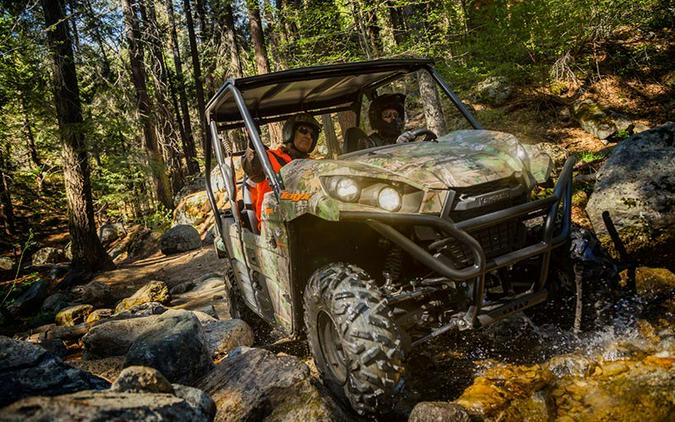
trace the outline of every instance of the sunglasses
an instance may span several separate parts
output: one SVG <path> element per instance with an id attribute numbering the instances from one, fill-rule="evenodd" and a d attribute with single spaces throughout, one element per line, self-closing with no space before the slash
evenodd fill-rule
<path id="1" fill-rule="evenodd" d="M 296 130 L 300 133 L 304 135 L 310 134 L 309 135 L 313 136 L 315 135 L 315 131 L 313 128 L 306 126 L 298 126 Z"/>

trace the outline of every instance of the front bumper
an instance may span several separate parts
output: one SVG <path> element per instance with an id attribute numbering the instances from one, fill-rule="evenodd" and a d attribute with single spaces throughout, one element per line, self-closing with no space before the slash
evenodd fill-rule
<path id="1" fill-rule="evenodd" d="M 456 223 L 442 217 L 430 215 L 385 213 L 352 211 L 340 213 L 340 221 L 364 221 L 380 234 L 396 244 L 429 269 L 453 281 L 474 280 L 472 304 L 464 319 L 470 326 L 484 325 L 479 318 L 485 287 L 485 277 L 488 272 L 540 255 L 542 260 L 538 279 L 534 280 L 527 294 L 531 295 L 533 301 L 523 301 L 522 297 L 513 301 L 524 303 L 523 307 L 528 307 L 545 300 L 544 287 L 548 273 L 551 251 L 565 243 L 570 234 L 571 219 L 572 173 L 576 158 L 570 157 L 565 163 L 551 196 L 475 217 Z M 518 219 L 526 220 L 540 215 L 545 217 L 541 239 L 522 248 L 488 259 L 481 244 L 470 233 L 502 223 Z M 442 254 L 434 254 L 415 243 L 391 225 L 428 226 L 446 234 L 446 238 L 433 242 L 437 246 L 441 243 L 458 242 L 468 249 L 473 259 L 472 265 L 460 269 L 456 268 Z M 556 220 L 561 206 L 561 220 L 558 230 Z"/>

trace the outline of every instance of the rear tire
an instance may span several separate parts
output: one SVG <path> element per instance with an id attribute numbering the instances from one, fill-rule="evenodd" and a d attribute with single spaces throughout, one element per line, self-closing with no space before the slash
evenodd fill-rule
<path id="1" fill-rule="evenodd" d="M 304 297 L 304 317 L 309 345 L 325 385 L 341 400 L 349 403 L 359 414 L 374 413 L 384 413 L 392 410 L 394 397 L 402 389 L 404 369 L 403 365 L 404 353 L 399 329 L 392 317 L 391 311 L 384 301 L 383 295 L 370 277 L 360 268 L 340 263 L 334 263 L 317 270 L 311 277 L 306 287 Z"/>

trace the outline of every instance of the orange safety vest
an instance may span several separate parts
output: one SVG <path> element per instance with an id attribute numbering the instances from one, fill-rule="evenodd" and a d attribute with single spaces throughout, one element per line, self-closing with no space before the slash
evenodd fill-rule
<path id="1" fill-rule="evenodd" d="M 249 192 L 250 190 L 252 204 L 255 210 L 258 223 L 258 228 L 260 228 L 262 212 L 262 202 L 266 193 L 272 191 L 269 181 L 266 179 L 254 185 L 256 187 L 249 187 Z M 267 154 L 273 170 L 275 173 L 279 173 L 280 169 L 285 165 L 292 161 L 292 157 L 281 148 L 278 148 L 274 150 L 267 150 Z"/>

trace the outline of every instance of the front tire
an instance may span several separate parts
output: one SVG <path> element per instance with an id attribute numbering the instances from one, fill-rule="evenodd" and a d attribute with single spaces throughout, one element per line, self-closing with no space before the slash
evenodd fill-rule
<path id="1" fill-rule="evenodd" d="M 374 413 L 383 413 L 392 409 L 394 396 L 402 389 L 404 369 L 403 364 L 404 353 L 399 329 L 392 317 L 391 311 L 379 289 L 363 270 L 357 267 L 336 262 L 317 270 L 311 277 L 306 287 L 304 297 L 304 317 L 309 345 L 325 385 L 337 396 L 344 401 L 348 401 L 359 414 Z"/>

